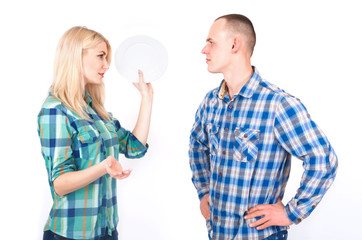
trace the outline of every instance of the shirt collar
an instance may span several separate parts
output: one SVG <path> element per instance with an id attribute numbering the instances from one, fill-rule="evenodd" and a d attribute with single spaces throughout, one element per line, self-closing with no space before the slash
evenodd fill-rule
<path id="1" fill-rule="evenodd" d="M 234 96 L 240 95 L 246 98 L 251 98 L 254 93 L 256 89 L 260 82 L 261 78 L 257 69 L 253 66 L 254 73 L 253 74 L 247 82 L 242 88 L 239 93 Z M 229 98 L 228 93 L 228 89 L 227 84 L 225 80 L 224 79 L 220 85 L 218 92 L 218 97 L 223 100 L 226 96 L 227 97 Z"/>
<path id="2" fill-rule="evenodd" d="M 84 99 L 87 104 L 88 105 L 92 107 L 92 101 L 93 99 L 92 98 L 87 91 L 85 91 L 84 98 Z"/>

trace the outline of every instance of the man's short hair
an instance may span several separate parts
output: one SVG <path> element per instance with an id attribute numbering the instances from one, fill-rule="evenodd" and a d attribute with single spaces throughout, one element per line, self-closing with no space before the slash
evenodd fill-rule
<path id="1" fill-rule="evenodd" d="M 256 41 L 256 36 L 252 22 L 245 16 L 240 14 L 230 14 L 219 17 L 214 21 L 216 21 L 220 19 L 225 19 L 226 21 L 227 26 L 230 27 L 230 30 L 237 33 L 244 35 L 246 42 L 247 48 L 250 53 L 250 57 L 253 54 L 254 48 Z"/>

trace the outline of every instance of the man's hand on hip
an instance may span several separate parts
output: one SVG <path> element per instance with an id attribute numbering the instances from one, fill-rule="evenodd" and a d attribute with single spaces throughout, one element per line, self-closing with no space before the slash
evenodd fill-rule
<path id="1" fill-rule="evenodd" d="M 249 227 L 257 227 L 258 230 L 261 230 L 271 226 L 288 226 L 292 224 L 293 223 L 289 220 L 284 211 L 284 206 L 280 199 L 278 199 L 278 202 L 274 204 L 264 204 L 258 205 L 248 210 L 247 215 L 243 218 L 248 219 L 263 216 L 262 218 L 249 224 Z"/>

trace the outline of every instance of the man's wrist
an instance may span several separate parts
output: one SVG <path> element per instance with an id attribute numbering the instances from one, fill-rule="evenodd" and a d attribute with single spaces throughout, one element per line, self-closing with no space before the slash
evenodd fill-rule
<path id="1" fill-rule="evenodd" d="M 204 196 L 209 194 L 209 190 L 202 190 L 200 191 L 199 191 L 198 195 L 200 202 Z"/>
<path id="2" fill-rule="evenodd" d="M 292 208 L 292 207 L 289 203 L 284 207 L 284 211 L 289 220 L 294 224 L 299 224 L 303 219 L 300 212 L 296 208 Z"/>

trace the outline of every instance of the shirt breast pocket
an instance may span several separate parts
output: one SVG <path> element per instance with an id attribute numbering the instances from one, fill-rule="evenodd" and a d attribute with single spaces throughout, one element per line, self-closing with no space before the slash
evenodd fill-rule
<path id="1" fill-rule="evenodd" d="M 87 131 L 83 129 L 78 133 L 79 144 L 79 148 L 77 152 L 76 153 L 77 157 L 84 160 L 91 160 L 93 161 L 97 159 L 97 155 L 99 154 L 102 149 L 102 143 L 101 138 L 99 134 L 92 130 Z"/>
<path id="2" fill-rule="evenodd" d="M 93 131 L 81 131 L 78 133 L 78 137 L 80 141 L 80 142 L 83 147 L 89 144 L 95 143 L 97 141 L 98 137 L 98 135 Z"/>
<path id="3" fill-rule="evenodd" d="M 260 131 L 256 129 L 251 129 L 239 128 L 237 127 L 234 132 L 234 136 L 235 138 L 233 150 L 234 150 L 233 156 L 234 160 L 235 160 L 243 162 L 249 162 L 254 161 L 257 159 L 258 153 L 258 143 L 259 139 Z"/>

